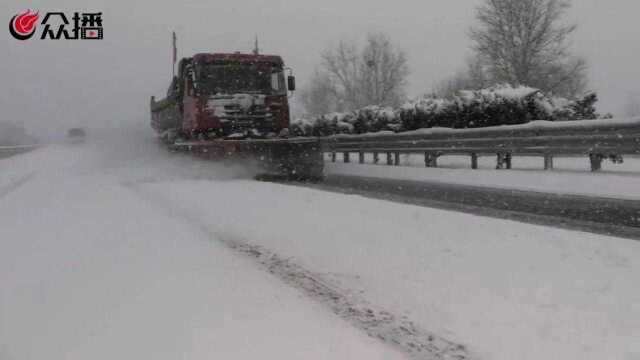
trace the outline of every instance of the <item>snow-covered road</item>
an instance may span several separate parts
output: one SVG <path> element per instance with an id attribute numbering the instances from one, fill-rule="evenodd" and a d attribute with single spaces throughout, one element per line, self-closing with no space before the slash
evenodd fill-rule
<path id="1" fill-rule="evenodd" d="M 98 146 L 83 154 L 81 148 L 50 148 L 2 161 L 0 189 L 7 189 L 0 203 L 0 359 L 211 359 L 348 359 L 353 358 L 400 359 L 404 356 L 348 324 L 243 258 L 236 255 L 213 237 L 145 201 L 120 181 L 147 174 L 151 164 L 118 162 L 118 155 Z M 192 169 L 191 175 L 197 176 L 198 169 Z"/>
<path id="2" fill-rule="evenodd" d="M 479 359 L 634 359 L 640 357 L 640 288 L 640 243 L 632 241 L 301 188 L 253 181 L 250 169 L 207 162 L 163 151 L 143 128 L 122 133 L 98 133 L 85 146 L 54 146 L 0 161 L 0 359 L 167 358 L 355 359 L 432 358 L 435 350 L 409 353 L 401 338 L 386 335 L 398 325 L 411 324 L 410 333 L 434 337 L 439 344 L 463 344 L 463 353 Z M 357 315 L 367 308 L 389 320 L 387 329 L 376 328 L 343 312 L 346 303 Z M 334 307 L 324 295 L 308 291 L 313 283 L 342 302 Z M 291 280 L 287 268 L 310 277 Z"/>

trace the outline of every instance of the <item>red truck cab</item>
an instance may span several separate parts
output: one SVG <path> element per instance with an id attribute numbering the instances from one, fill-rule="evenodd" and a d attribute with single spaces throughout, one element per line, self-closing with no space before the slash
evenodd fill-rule
<path id="1" fill-rule="evenodd" d="M 152 125 L 158 132 L 171 134 L 189 139 L 200 138 L 272 138 L 280 135 L 288 129 L 290 121 L 290 113 L 288 101 L 288 91 L 295 90 L 295 79 L 291 76 L 286 77 L 284 63 L 280 56 L 233 53 L 202 53 L 181 60 L 178 67 L 178 72 L 169 89 L 166 99 L 157 102 L 152 97 Z"/>

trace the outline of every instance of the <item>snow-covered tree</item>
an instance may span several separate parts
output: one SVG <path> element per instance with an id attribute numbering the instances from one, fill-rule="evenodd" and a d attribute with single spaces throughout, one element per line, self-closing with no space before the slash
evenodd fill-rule
<path id="1" fill-rule="evenodd" d="M 404 51 L 394 48 L 389 37 L 383 33 L 372 33 L 367 36 L 366 44 L 362 52 L 359 67 L 359 77 L 360 85 L 361 105 L 398 106 L 405 98 L 404 88 L 409 71 L 407 63 L 407 59 Z"/>
<path id="2" fill-rule="evenodd" d="M 311 116 L 316 116 L 332 112 L 338 111 L 338 100 L 334 85 L 331 79 L 326 73 L 316 70 L 314 74 L 308 83 L 300 92 L 298 97 L 305 110 L 305 114 Z"/>
<path id="3" fill-rule="evenodd" d="M 340 111 L 345 110 L 345 108 L 354 108 L 358 107 L 359 75 L 359 61 L 357 45 L 355 43 L 341 40 L 336 47 L 326 49 L 321 56 L 322 60 L 321 67 L 329 75 L 332 87 L 334 91 L 338 96 L 339 102 L 337 106 Z"/>
<path id="4" fill-rule="evenodd" d="M 474 56 L 467 59 L 466 68 L 458 71 L 452 75 L 437 83 L 433 90 L 433 94 L 437 97 L 447 98 L 451 98 L 457 95 L 459 91 L 468 90 L 476 90 L 489 87 L 493 85 L 486 75 L 484 66 L 478 57 Z"/>
<path id="5" fill-rule="evenodd" d="M 321 80 L 320 84 L 311 83 L 302 91 L 306 99 L 302 101 L 309 104 L 308 113 L 316 113 L 320 106 L 311 104 L 316 96 L 320 97 L 317 103 L 327 107 L 324 112 L 353 110 L 370 105 L 397 106 L 404 100 L 404 89 L 409 71 L 405 52 L 393 45 L 389 37 L 383 33 L 369 33 L 366 39 L 365 45 L 360 49 L 357 43 L 341 40 L 336 47 L 329 48 L 322 53 L 321 69 L 313 81 Z M 331 97 L 333 103 L 324 100 Z"/>
<path id="6" fill-rule="evenodd" d="M 570 38 L 576 29 L 576 25 L 566 23 L 563 18 L 570 7 L 570 2 L 566 0 L 484 0 L 483 4 L 478 7 L 476 16 L 477 24 L 470 31 L 474 51 L 486 70 L 487 74 L 493 83 L 507 83 L 515 86 L 520 85 L 535 87 L 544 91 L 571 98 L 581 95 L 586 86 L 586 76 L 587 64 L 585 60 L 572 54 L 570 50 Z"/>

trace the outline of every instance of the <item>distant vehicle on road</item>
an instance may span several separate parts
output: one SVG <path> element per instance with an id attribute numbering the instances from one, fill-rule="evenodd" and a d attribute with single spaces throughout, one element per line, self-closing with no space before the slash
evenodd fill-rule
<path id="1" fill-rule="evenodd" d="M 84 143 L 84 142 L 86 138 L 86 131 L 82 128 L 72 128 L 68 130 L 67 135 L 67 139 L 73 144 L 75 144 Z"/>

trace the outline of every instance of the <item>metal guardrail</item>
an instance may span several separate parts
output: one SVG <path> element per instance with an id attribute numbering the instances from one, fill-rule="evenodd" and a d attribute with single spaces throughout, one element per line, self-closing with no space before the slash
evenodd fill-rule
<path id="1" fill-rule="evenodd" d="M 22 145 L 20 146 L 0 146 L 0 158 L 4 158 L 23 153 L 36 149 L 40 145 Z"/>
<path id="2" fill-rule="evenodd" d="M 504 126 L 473 129 L 448 129 L 436 128 L 396 134 L 390 133 L 358 135 L 338 135 L 323 139 L 323 151 L 330 154 L 335 163 L 337 153 L 342 153 L 344 162 L 351 162 L 350 153 L 359 153 L 359 163 L 364 163 L 365 154 L 373 154 L 374 162 L 379 163 L 379 154 L 386 154 L 388 165 L 400 165 L 400 154 L 424 154 L 426 167 L 437 167 L 438 156 L 449 155 L 470 155 L 472 169 L 478 169 L 478 157 L 482 155 L 497 155 L 497 168 L 510 168 L 513 155 L 542 156 L 545 160 L 545 169 L 549 170 L 553 169 L 553 157 L 562 155 L 581 156 L 588 156 L 591 162 L 592 171 L 600 171 L 603 158 L 634 154 L 640 154 L 640 118 L 618 120 L 613 119 L 560 122 L 537 121 L 522 125 Z"/>

